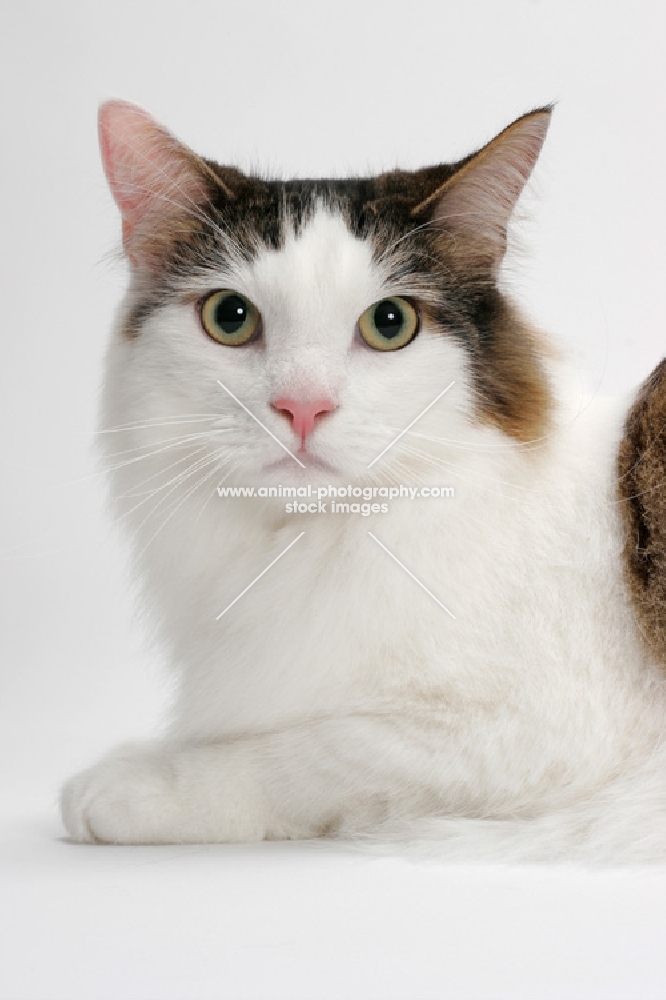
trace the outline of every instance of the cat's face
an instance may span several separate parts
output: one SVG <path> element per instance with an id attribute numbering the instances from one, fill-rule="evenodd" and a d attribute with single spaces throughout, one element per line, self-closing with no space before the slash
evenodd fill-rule
<path id="1" fill-rule="evenodd" d="M 110 360 L 110 423 L 145 424 L 142 442 L 162 441 L 169 422 L 186 439 L 190 419 L 193 439 L 181 443 L 225 456 L 225 469 L 235 483 L 375 479 L 382 465 L 367 469 L 384 449 L 428 407 L 417 428 L 423 433 L 455 438 L 469 422 L 492 422 L 522 441 L 539 435 L 545 416 L 548 389 L 530 335 L 495 287 L 510 214 L 541 147 L 550 114 L 545 110 L 521 118 L 477 155 L 458 164 L 349 181 L 264 181 L 195 157 L 136 108 L 116 102 L 103 107 L 100 118 L 103 157 L 110 184 L 123 216 L 124 247 L 132 265 L 132 283 Z M 404 469 L 413 451 L 403 439 L 383 457 L 384 468 Z"/>

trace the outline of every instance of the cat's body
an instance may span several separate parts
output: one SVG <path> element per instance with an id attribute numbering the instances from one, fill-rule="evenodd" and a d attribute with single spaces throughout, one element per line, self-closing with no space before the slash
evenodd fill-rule
<path id="1" fill-rule="evenodd" d="M 578 381 L 511 310 L 495 284 L 507 220 L 544 137 L 547 112 L 522 119 L 478 156 L 441 175 L 384 175 L 368 189 L 312 186 L 271 188 L 263 206 L 259 181 L 246 196 L 241 175 L 202 164 L 195 183 L 179 172 L 167 201 L 196 206 L 157 240 L 114 173 L 107 134 L 106 169 L 127 225 L 125 240 L 135 276 L 109 352 L 103 416 L 116 510 L 129 528 L 148 608 L 178 677 L 178 691 L 167 738 L 122 749 L 69 783 L 63 795 L 64 822 L 73 837 L 118 842 L 193 842 L 332 835 L 435 839 L 444 858 L 621 860 L 666 858 L 666 656 L 636 597 L 642 585 L 628 557 L 638 544 L 629 512 L 634 494 L 623 490 L 644 448 L 666 453 L 659 426 L 651 443 L 631 441 L 626 426 L 636 393 L 616 401 L 582 398 Z M 220 498 L 213 492 L 219 481 L 233 485 L 454 486 L 455 497 L 390 500 L 386 513 L 338 514 L 286 512 L 284 498 Z M 216 344 L 202 333 L 193 304 L 215 288 L 240 291 L 262 314 L 261 338 L 241 347 Z M 364 310 L 389 296 L 421 304 L 419 334 L 401 350 L 370 350 L 349 332 Z M 227 199 L 263 233 L 255 243 L 222 214 L 216 215 L 212 238 L 191 234 L 200 221 L 205 170 L 213 170 Z M 296 403 L 301 397 L 318 401 L 308 430 L 297 428 Z M 466 230 L 472 195 L 495 221 Z M 432 204 L 445 247 L 411 234 L 432 229 Z M 133 109 L 114 104 L 135 130 L 148 127 Z M 134 162 L 133 189 L 148 190 Z M 210 245 L 225 230 L 225 254 Z M 413 426 L 377 461 L 373 461 L 414 420 Z M 661 379 L 649 397 L 666 400 Z M 441 253 L 430 273 L 424 260 Z M 271 227 L 271 204 L 282 222 Z M 266 428 L 290 447 L 283 452 Z"/>

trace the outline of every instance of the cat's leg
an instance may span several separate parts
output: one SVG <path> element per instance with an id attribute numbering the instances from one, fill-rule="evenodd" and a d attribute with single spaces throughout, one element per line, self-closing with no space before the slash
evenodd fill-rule
<path id="1" fill-rule="evenodd" d="M 228 743 L 184 744 L 161 742 L 125 745 L 66 783 L 61 796 L 62 815 L 69 835 L 77 841 L 124 843 L 165 843 L 253 841 L 269 838 L 311 838 L 331 831 L 352 832 L 366 828 L 392 814 L 413 814 L 433 807 L 433 748 L 425 746 L 423 737 L 395 722 L 368 716 L 351 716 Z"/>
<path id="2" fill-rule="evenodd" d="M 327 834 L 350 835 L 384 829 L 383 821 L 408 820 L 407 826 L 398 822 L 398 836 L 437 843 L 442 859 L 476 861 L 579 860 L 600 862 L 663 860 L 666 854 L 666 747 L 628 769 L 623 775 L 564 804 L 556 800 L 528 822 L 523 818 L 494 820 L 447 816 L 447 790 L 460 786 L 463 771 L 456 775 L 458 756 L 446 742 L 446 725 L 415 725 L 413 721 L 362 716 L 336 719 L 237 742 L 186 746 L 168 742 L 125 746 L 66 784 L 62 797 L 63 818 L 71 838 L 80 841 L 119 843 L 193 843 L 247 841 L 274 838 L 309 838 Z"/>

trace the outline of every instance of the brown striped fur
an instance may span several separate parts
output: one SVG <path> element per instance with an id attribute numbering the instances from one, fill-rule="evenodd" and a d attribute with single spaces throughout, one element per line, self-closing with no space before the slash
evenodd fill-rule
<path id="1" fill-rule="evenodd" d="M 644 383 L 627 417 L 618 456 L 619 494 L 626 536 L 624 551 L 624 573 L 642 637 L 650 653 L 666 666 L 666 360 L 664 358 Z"/>

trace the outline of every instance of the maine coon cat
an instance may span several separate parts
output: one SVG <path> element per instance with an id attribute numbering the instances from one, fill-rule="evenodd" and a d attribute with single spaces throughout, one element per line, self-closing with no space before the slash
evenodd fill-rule
<path id="1" fill-rule="evenodd" d="M 109 102 L 99 112 L 105 174 L 121 214 L 123 242 L 131 277 L 108 351 L 103 398 L 103 439 L 115 514 L 128 533 L 145 606 L 178 682 L 172 716 L 163 738 L 121 747 L 67 784 L 62 794 L 63 822 L 74 840 L 125 843 L 217 842 L 323 837 L 434 841 L 442 858 L 648 860 L 666 858 L 666 368 L 663 362 L 639 390 L 617 400 L 581 400 L 579 380 L 511 303 L 500 276 L 509 222 L 548 131 L 549 107 L 524 115 L 476 153 L 456 163 L 349 180 L 266 180 L 197 156 L 132 104 Z M 349 513 L 315 494 L 330 486 L 351 489 Z M 388 495 L 398 488 L 452 487 L 454 496 Z M 265 496 L 269 487 L 299 487 L 301 497 Z M 255 496 L 222 496 L 226 487 L 255 488 Z"/>

